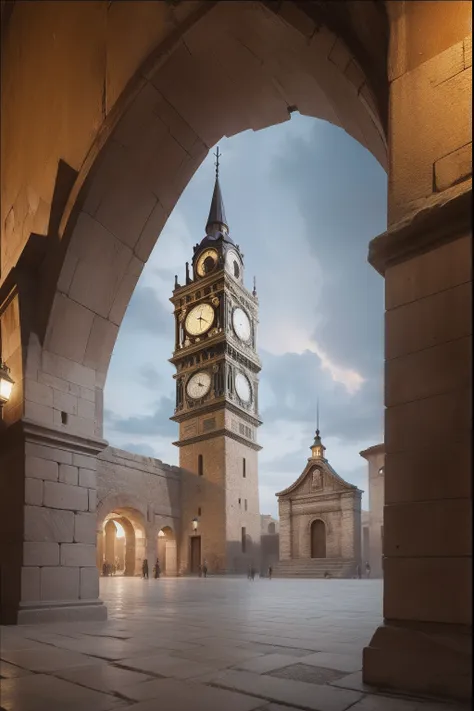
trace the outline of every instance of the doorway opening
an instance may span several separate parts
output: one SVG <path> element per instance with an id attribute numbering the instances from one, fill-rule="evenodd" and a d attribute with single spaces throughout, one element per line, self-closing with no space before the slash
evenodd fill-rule
<path id="1" fill-rule="evenodd" d="M 97 536 L 97 565 L 101 575 L 106 576 L 112 575 L 131 576 L 140 575 L 143 561 L 146 556 L 146 538 L 143 525 L 138 521 L 138 513 L 117 510 L 108 514 L 104 519 Z"/>
<path id="2" fill-rule="evenodd" d="M 165 527 L 160 530 L 157 536 L 157 557 L 160 566 L 161 574 L 167 576 L 176 576 L 178 571 L 177 556 L 177 544 L 175 535 L 173 531 L 170 527 Z"/>
<path id="3" fill-rule="evenodd" d="M 190 571 L 193 575 L 199 573 L 200 568 L 201 564 L 201 536 L 192 536 L 190 539 L 191 554 L 190 557 Z"/>
<path id="4" fill-rule="evenodd" d="M 326 527 L 323 521 L 318 518 L 311 523 L 311 558 L 326 558 Z"/>

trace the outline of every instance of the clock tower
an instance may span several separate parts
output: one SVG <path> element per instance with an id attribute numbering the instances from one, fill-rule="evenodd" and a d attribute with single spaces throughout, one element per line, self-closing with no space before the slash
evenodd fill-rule
<path id="1" fill-rule="evenodd" d="M 256 348 L 258 303 L 255 287 L 251 293 L 244 285 L 244 255 L 229 234 L 219 181 L 219 153 L 217 149 L 216 178 L 204 239 L 195 246 L 191 266 L 186 262 L 185 284 L 180 285 L 176 277 L 171 301 L 174 307 L 175 329 L 175 349 L 170 362 L 176 366 L 176 405 L 173 420 L 179 423 L 179 440 L 174 443 L 180 450 L 179 464 L 182 469 L 180 572 L 198 572 L 199 565 L 206 563 L 210 572 L 245 572 L 252 563 L 258 569 L 260 549 L 260 521 L 258 483 L 258 458 L 257 429 L 261 423 L 258 412 L 258 376 L 261 366 Z"/>

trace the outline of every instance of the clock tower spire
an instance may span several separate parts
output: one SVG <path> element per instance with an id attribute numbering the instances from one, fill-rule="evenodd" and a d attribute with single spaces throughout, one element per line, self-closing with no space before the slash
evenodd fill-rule
<path id="1" fill-rule="evenodd" d="M 261 423 L 258 411 L 258 376 L 261 366 L 256 347 L 258 316 L 258 298 L 244 286 L 244 255 L 230 237 L 219 180 L 219 151 L 217 147 L 215 184 L 204 237 L 194 248 L 192 272 L 183 287 L 176 283 L 171 300 L 174 307 L 175 329 L 175 349 L 170 361 L 176 368 L 176 406 L 172 420 L 179 422 L 179 439 L 174 444 L 180 448 L 180 467 L 184 470 L 181 486 L 182 534 L 180 548 L 180 572 L 196 572 L 204 560 L 211 572 L 245 572 L 250 564 L 259 565 L 260 521 L 258 487 L 258 457 L 257 429 Z"/>

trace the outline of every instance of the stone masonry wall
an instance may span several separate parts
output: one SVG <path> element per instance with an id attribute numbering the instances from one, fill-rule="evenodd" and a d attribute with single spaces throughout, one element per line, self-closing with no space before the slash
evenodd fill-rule
<path id="1" fill-rule="evenodd" d="M 97 514 L 97 532 L 101 531 L 104 518 L 113 511 L 128 513 L 132 521 L 138 521 L 145 531 L 145 543 L 143 553 L 151 563 L 157 557 L 157 537 L 160 530 L 166 527 L 170 529 L 178 541 L 181 533 L 180 497 L 181 477 L 179 468 L 165 464 L 159 460 L 135 454 L 108 446 L 98 457 L 97 480 L 98 509 Z"/>

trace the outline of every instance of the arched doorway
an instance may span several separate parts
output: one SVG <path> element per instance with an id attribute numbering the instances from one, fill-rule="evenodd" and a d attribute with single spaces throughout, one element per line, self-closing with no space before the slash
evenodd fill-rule
<path id="1" fill-rule="evenodd" d="M 326 558 L 326 528 L 324 523 L 321 519 L 317 519 L 312 522 L 310 531 L 311 539 L 311 558 Z"/>
<path id="2" fill-rule="evenodd" d="M 145 558 L 146 542 L 145 532 L 143 526 L 133 512 L 127 512 L 116 510 L 107 515 L 98 531 L 97 552 L 97 565 L 102 575 L 117 575 L 132 576 L 140 574 L 143 560 Z"/>
<path id="3" fill-rule="evenodd" d="M 157 557 L 160 564 L 161 574 L 168 576 L 172 576 L 177 575 L 177 544 L 175 535 L 170 527 L 165 527 L 159 531 L 157 538 Z"/>

